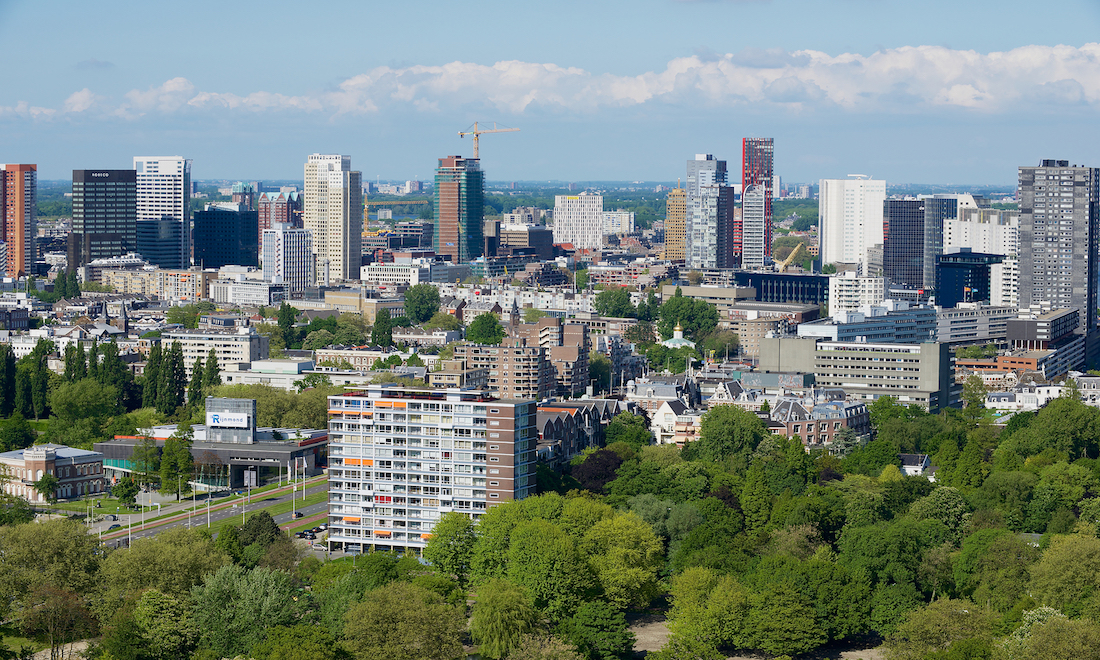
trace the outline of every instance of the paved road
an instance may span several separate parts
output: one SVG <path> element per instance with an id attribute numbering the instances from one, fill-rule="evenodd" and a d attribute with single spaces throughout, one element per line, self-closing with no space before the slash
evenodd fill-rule
<path id="1" fill-rule="evenodd" d="M 107 544 L 116 547 L 141 538 L 148 538 L 172 528 L 191 525 L 197 527 L 209 525 L 210 529 L 215 532 L 226 522 L 231 521 L 241 525 L 248 514 L 263 508 L 291 501 L 291 491 L 287 489 L 281 492 L 269 492 L 253 497 L 251 502 L 211 498 L 209 515 L 204 506 L 189 515 L 185 512 L 176 514 L 169 518 L 159 520 L 154 523 L 147 522 L 143 531 L 140 521 L 140 514 L 123 514 L 118 522 L 125 525 L 128 518 L 134 523 L 132 530 L 116 530 L 102 537 Z M 327 512 L 327 501 L 297 509 L 307 517 L 316 516 Z M 327 481 L 312 484 L 307 487 L 306 497 L 328 491 Z M 292 522 L 292 514 L 288 512 L 274 517 L 276 523 L 283 525 Z M 94 526 L 93 531 L 98 532 L 113 524 L 119 524 L 113 521 L 105 521 Z M 300 489 L 294 497 L 300 501 L 303 496 Z"/>

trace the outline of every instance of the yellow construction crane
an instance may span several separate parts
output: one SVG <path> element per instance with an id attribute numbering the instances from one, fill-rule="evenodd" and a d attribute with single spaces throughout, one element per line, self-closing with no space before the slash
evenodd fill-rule
<path id="1" fill-rule="evenodd" d="M 498 128 L 494 121 L 492 129 L 479 129 L 478 122 L 474 122 L 472 131 L 459 132 L 459 138 L 469 135 L 473 135 L 473 158 L 479 159 L 479 136 L 482 134 L 492 133 L 515 132 L 521 130 L 517 128 Z"/>
<path id="2" fill-rule="evenodd" d="M 799 243 L 791 252 L 785 260 L 777 265 L 776 271 L 781 273 L 785 272 L 790 265 L 804 249 L 805 245 L 804 243 Z"/>

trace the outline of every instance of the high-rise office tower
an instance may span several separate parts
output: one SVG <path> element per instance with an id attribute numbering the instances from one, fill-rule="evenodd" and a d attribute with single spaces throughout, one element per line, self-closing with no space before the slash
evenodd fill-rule
<path id="1" fill-rule="evenodd" d="M 167 269 L 184 269 L 189 267 L 189 263 L 184 262 L 181 248 L 183 223 L 171 218 L 156 220 L 140 220 L 136 222 L 136 230 L 137 250 L 145 260 L 154 265 Z"/>
<path id="2" fill-rule="evenodd" d="M 687 243 L 689 247 L 687 262 L 693 268 L 708 268 L 712 269 L 733 268 L 739 264 L 739 255 L 735 250 L 735 238 L 741 235 L 740 225 L 736 220 L 736 197 L 734 188 L 719 184 L 702 186 L 700 196 L 694 200 L 689 226 Z"/>
<path id="3" fill-rule="evenodd" d="M 170 258 L 171 246 L 162 246 L 161 250 L 165 256 L 164 261 L 175 262 L 171 265 L 165 263 L 157 265 L 174 268 L 188 268 L 191 262 L 191 217 L 190 210 L 192 161 L 178 156 L 168 157 L 134 157 L 133 162 L 137 175 L 137 221 L 141 223 L 171 219 L 179 223 L 177 258 Z M 155 233 L 162 236 L 168 233 L 158 226 Z M 151 235 L 153 227 L 149 226 L 144 234 Z"/>
<path id="4" fill-rule="evenodd" d="M 673 261 L 682 262 L 686 260 L 686 232 L 687 210 L 687 193 L 685 189 L 679 187 L 669 191 L 666 201 L 666 213 L 664 235 L 665 259 Z"/>
<path id="5" fill-rule="evenodd" d="M 1020 215 L 1018 210 L 1003 210 L 988 208 L 961 208 L 957 218 L 949 218 L 944 224 L 943 239 L 944 253 L 955 252 L 968 247 L 974 252 L 1004 256 L 1002 262 L 990 264 L 990 302 L 994 305 L 1019 306 L 1019 275 Z M 937 300 L 941 297 L 937 291 Z"/>
<path id="6" fill-rule="evenodd" d="M 120 256 L 137 250 L 136 223 L 137 211 L 136 170 L 74 170 L 72 188 L 72 230 L 67 241 L 67 261 L 69 269 L 84 266 L 92 260 Z"/>
<path id="7" fill-rule="evenodd" d="M 272 228 L 277 224 L 287 224 L 301 228 L 301 214 L 302 196 L 296 192 L 265 192 L 258 195 L 256 199 L 256 209 L 258 213 L 259 233 Z"/>
<path id="8" fill-rule="evenodd" d="M 884 243 L 884 227 L 883 217 L 886 188 L 885 182 L 854 175 L 848 179 L 824 179 L 820 180 L 819 225 L 819 253 L 823 264 L 868 264 L 868 249 Z"/>
<path id="9" fill-rule="evenodd" d="M 742 194 L 741 217 L 739 224 L 739 231 L 735 231 L 734 251 L 739 249 L 741 267 L 748 269 L 759 269 L 764 267 L 771 253 L 770 244 L 771 231 L 770 227 L 771 199 L 770 186 L 753 185 L 744 189 Z"/>
<path id="10" fill-rule="evenodd" d="M 305 165 L 305 187 L 303 207 L 303 226 L 312 232 L 318 279 L 326 281 L 358 279 L 362 258 L 363 197 L 361 172 L 351 170 L 351 156 L 311 154 Z"/>
<path id="11" fill-rule="evenodd" d="M 293 227 L 284 223 L 278 223 L 272 228 L 263 231 L 263 273 L 264 279 L 273 283 L 285 285 L 289 294 L 300 294 L 307 287 L 314 286 L 316 280 L 312 239 L 312 233 L 308 230 Z"/>
<path id="12" fill-rule="evenodd" d="M 774 138 L 743 138 L 742 196 L 752 187 L 763 187 L 761 193 L 764 198 L 763 221 L 763 237 L 765 257 L 771 257 L 772 229 L 772 205 L 774 178 Z M 757 231 L 754 226 L 753 231 Z"/>
<path id="13" fill-rule="evenodd" d="M 1020 217 L 1019 291 L 1020 307 L 1028 307 L 1048 301 L 1054 308 L 1077 308 L 1080 312 L 1081 328 L 1088 332 L 1096 329 L 1098 253 L 1098 198 L 1100 194 L 1100 168 L 1071 166 L 1064 160 L 1042 160 L 1038 167 L 1019 167 L 1018 194 Z"/>
<path id="14" fill-rule="evenodd" d="M 925 209 L 924 229 L 923 288 L 934 289 L 936 280 L 935 264 L 937 256 L 943 255 L 943 241 L 944 225 L 948 220 L 956 218 L 962 209 L 988 207 L 990 203 L 979 196 L 964 194 L 937 194 L 923 198 Z"/>
<path id="15" fill-rule="evenodd" d="M 255 210 L 255 199 L 258 192 L 256 185 L 248 182 L 235 182 L 231 189 L 232 195 L 231 202 L 243 205 L 241 210 Z"/>
<path id="16" fill-rule="evenodd" d="M 18 277 L 31 272 L 36 258 L 36 246 L 35 239 L 37 232 L 36 222 L 37 166 L 33 164 L 6 164 L 0 171 L 0 238 L 6 248 L 6 258 L 3 263 L 6 276 Z"/>
<path id="17" fill-rule="evenodd" d="M 453 263 L 462 263 L 481 257 L 483 247 L 484 197 L 484 175 L 478 159 L 458 156 L 439 158 L 435 177 L 434 198 L 434 225 L 433 245 L 438 255 L 449 256 Z"/>
<path id="18" fill-rule="evenodd" d="M 923 288 L 924 220 L 924 199 L 907 199 L 897 200 L 891 199 L 884 201 L 883 224 L 888 232 L 884 244 L 884 276 L 893 283 L 912 289 Z"/>
<path id="19" fill-rule="evenodd" d="M 728 186 L 728 177 L 726 161 L 716 159 L 712 154 L 696 154 L 695 159 L 687 161 L 685 242 L 684 251 L 686 263 L 693 268 L 732 268 L 738 265 L 741 238 L 740 225 L 735 222 L 735 189 Z"/>
<path id="20" fill-rule="evenodd" d="M 220 268 L 227 265 L 258 266 L 259 245 L 257 212 L 246 208 L 244 203 L 222 203 L 205 204 L 205 210 L 194 212 L 194 240 L 195 263 L 205 268 Z"/>
<path id="21" fill-rule="evenodd" d="M 559 195 L 555 197 L 553 239 L 555 243 L 570 243 L 577 249 L 596 249 L 602 246 L 603 242 L 602 224 L 603 220 L 603 196 L 583 192 L 578 195 Z"/>

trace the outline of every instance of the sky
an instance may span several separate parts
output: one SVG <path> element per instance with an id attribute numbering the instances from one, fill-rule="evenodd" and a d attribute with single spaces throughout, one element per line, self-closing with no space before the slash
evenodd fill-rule
<path id="1" fill-rule="evenodd" d="M 457 136 L 478 120 L 521 130 L 481 137 L 482 166 L 490 181 L 674 181 L 697 152 L 728 160 L 732 183 L 738 178 L 743 136 L 774 137 L 776 172 L 789 184 L 861 173 L 893 183 L 1012 185 L 1018 168 L 1049 157 L 1100 167 L 1100 0 L 1067 0 L 1047 7 L 1017 0 L 558 0 L 554 2 L 468 1 L 283 3 L 276 1 L 108 2 L 0 0 L 0 39 L 6 58 L 0 69 L 0 162 L 37 163 L 40 179 L 70 179 L 72 169 L 131 168 L 134 155 L 179 155 L 192 158 L 194 179 L 301 179 L 308 153 L 346 153 L 367 180 L 430 180 L 438 157 L 472 154 L 470 139 Z"/>

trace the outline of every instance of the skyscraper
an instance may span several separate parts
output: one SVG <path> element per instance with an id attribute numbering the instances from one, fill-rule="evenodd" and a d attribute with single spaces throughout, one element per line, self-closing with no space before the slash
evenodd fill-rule
<path id="1" fill-rule="evenodd" d="M 764 267 L 770 254 L 770 212 L 771 207 L 770 186 L 760 185 L 753 185 L 744 189 L 742 196 L 741 218 L 739 222 L 739 231 L 735 231 L 734 251 L 739 248 L 741 267 L 748 269 L 759 269 Z"/>
<path id="2" fill-rule="evenodd" d="M 179 223 L 178 246 L 174 251 L 168 246 L 161 246 L 166 261 L 175 261 L 178 265 L 158 264 L 165 267 L 188 268 L 191 262 L 191 218 L 190 209 L 192 161 L 178 156 L 168 157 L 134 157 L 133 161 L 137 176 L 137 219 L 139 223 L 170 219 Z M 163 227 L 157 227 L 155 233 L 162 236 L 166 233 Z M 171 252 L 178 252 L 178 258 L 172 259 L 167 256 Z"/>
<path id="3" fill-rule="evenodd" d="M 303 206 L 303 226 L 312 232 L 318 278 L 326 281 L 358 279 L 362 258 L 363 197 L 361 172 L 351 170 L 351 156 L 311 154 L 305 165 L 305 188 Z"/>
<path id="4" fill-rule="evenodd" d="M 205 268 L 220 268 L 227 265 L 258 266 L 259 245 L 257 212 L 248 209 L 244 203 L 222 203 L 206 204 L 204 211 L 194 212 L 194 225 L 195 263 Z"/>
<path id="5" fill-rule="evenodd" d="M 1020 217 L 1020 253 L 1019 296 L 1021 308 L 1047 302 L 1056 308 L 1075 308 L 1080 311 L 1081 329 L 1091 331 L 1096 328 L 1098 253 L 1098 198 L 1100 194 L 1100 168 L 1071 166 L 1064 160 L 1042 160 L 1038 167 L 1019 167 L 1018 194 Z"/>
<path id="6" fill-rule="evenodd" d="M 72 230 L 67 241 L 67 262 L 69 268 L 76 268 L 96 259 L 115 257 L 137 250 L 136 223 L 137 211 L 136 170 L 74 170 L 72 188 Z"/>
<path id="7" fill-rule="evenodd" d="M 726 161 L 716 159 L 712 154 L 696 154 L 695 159 L 687 161 L 687 185 L 686 192 L 685 261 L 691 268 L 734 268 L 738 263 L 741 242 L 740 224 L 735 222 L 735 190 L 729 186 Z"/>
<path id="8" fill-rule="evenodd" d="M 673 261 L 682 262 L 686 260 L 686 249 L 687 191 L 679 187 L 668 192 L 666 203 L 666 213 L 664 235 L 665 259 Z"/>
<path id="9" fill-rule="evenodd" d="M 893 283 L 909 288 L 918 289 L 923 287 L 924 221 L 924 199 L 909 199 L 897 200 L 891 199 L 884 202 L 883 223 L 889 230 L 884 245 L 884 276 Z"/>
<path id="10" fill-rule="evenodd" d="M 886 194 L 886 185 L 884 181 L 864 178 L 860 174 L 848 179 L 824 179 L 820 180 L 819 225 L 820 256 L 822 264 L 868 264 L 868 249 L 884 243 L 883 211 Z"/>
<path id="11" fill-rule="evenodd" d="M 771 257 L 772 231 L 772 205 L 774 178 L 774 138 L 743 138 L 742 192 L 743 200 L 750 187 L 761 187 L 764 200 L 762 227 L 751 226 L 754 234 L 759 231 L 763 231 L 764 257 Z M 753 222 L 758 223 L 758 219 L 754 217 Z"/>
<path id="12" fill-rule="evenodd" d="M 458 156 L 439 158 L 435 177 L 434 198 L 434 226 L 433 245 L 437 254 L 450 257 L 453 263 L 463 263 L 481 256 L 483 248 L 484 198 L 484 176 L 478 159 Z"/>
<path id="13" fill-rule="evenodd" d="M 316 280 L 311 232 L 283 223 L 278 223 L 272 228 L 263 231 L 263 278 L 275 284 L 284 284 L 291 297 L 302 292 L 306 287 L 313 286 Z"/>
<path id="14" fill-rule="evenodd" d="M 0 240 L 6 245 L 6 258 L 4 264 L 4 271 L 7 276 L 16 277 L 26 274 L 32 270 L 36 257 L 35 237 L 37 233 L 36 220 L 37 168 L 35 164 L 6 164 L 0 172 L 0 210 L 2 214 L 0 226 Z"/>
<path id="15" fill-rule="evenodd" d="M 258 214 L 258 221 L 260 234 L 278 224 L 288 224 L 301 228 L 301 210 L 302 196 L 296 192 L 266 192 L 259 194 L 256 200 L 256 207 Z"/>
<path id="16" fill-rule="evenodd" d="M 582 193 L 578 195 L 559 195 L 555 197 L 553 236 L 554 243 L 570 243 L 577 249 L 595 249 L 601 247 L 603 240 L 603 199 L 602 195 Z"/>
<path id="17" fill-rule="evenodd" d="M 937 194 L 923 198 L 925 210 L 924 227 L 923 284 L 924 288 L 935 289 L 936 273 L 935 269 L 936 257 L 943 254 L 943 238 L 945 222 L 958 217 L 961 209 L 986 207 L 990 204 L 981 197 L 968 194 Z"/>

